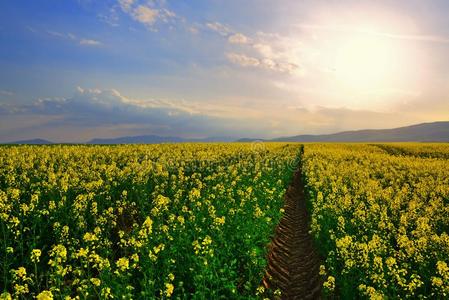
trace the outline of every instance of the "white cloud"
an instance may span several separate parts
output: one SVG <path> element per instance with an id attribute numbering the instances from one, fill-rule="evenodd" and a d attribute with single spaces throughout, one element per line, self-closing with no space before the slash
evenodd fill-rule
<path id="1" fill-rule="evenodd" d="M 178 19 L 175 13 L 165 7 L 165 1 L 148 1 L 144 4 L 140 4 L 141 2 L 134 0 L 118 0 L 119 5 L 122 11 L 131 17 L 136 21 L 144 25 L 149 29 L 155 31 L 154 25 L 158 22 L 170 23 L 169 22 Z"/>
<path id="2" fill-rule="evenodd" d="M 272 48 L 269 44 L 263 43 L 255 43 L 257 44 L 253 44 L 253 48 L 261 55 L 264 57 L 272 59 L 276 56 Z"/>
<path id="3" fill-rule="evenodd" d="M 72 97 L 39 99 L 28 105 L 10 104 L 0 104 L 0 141 L 4 141 L 40 137 L 58 141 L 84 141 L 96 137 L 149 134 L 183 136 L 228 136 L 271 137 L 301 134 L 328 133 L 345 130 L 371 128 L 390 128 L 424 121 L 406 112 L 378 112 L 366 110 L 354 110 L 344 107 L 302 106 L 300 102 L 293 103 L 289 101 L 270 103 L 243 98 L 234 103 L 230 100 L 218 103 L 210 102 L 196 102 L 180 100 L 149 99 L 145 100 L 132 99 L 123 95 L 118 90 L 88 89 L 79 87 Z M 243 63 L 256 64 L 255 59 L 238 57 Z"/>
<path id="4" fill-rule="evenodd" d="M 101 42 L 97 41 L 98 40 L 86 39 L 81 39 L 80 41 L 80 45 L 95 46 L 101 45 Z"/>
<path id="5" fill-rule="evenodd" d="M 132 4 L 133 6 L 134 0 L 118 0 L 119 4 L 122 9 L 122 10 L 126 11 L 130 11 L 131 9 Z"/>
<path id="6" fill-rule="evenodd" d="M 366 30 L 354 29 L 354 27 L 346 26 L 334 26 L 311 24 L 297 24 L 294 26 L 301 29 L 310 30 L 315 30 L 337 32 L 344 32 L 364 34 L 394 39 L 408 40 L 439 43 L 445 44 L 449 43 L 449 37 L 443 35 L 421 34 L 396 33 L 392 33 L 379 31 Z"/>
<path id="7" fill-rule="evenodd" d="M 260 65 L 261 63 L 259 59 L 245 55 L 246 54 L 241 54 L 230 52 L 232 53 L 227 53 L 226 55 L 229 61 L 235 64 L 245 67 L 256 67 Z"/>
<path id="8" fill-rule="evenodd" d="M 197 26 L 191 26 L 186 29 L 190 32 L 190 33 L 195 35 L 199 33 L 199 30 Z"/>
<path id="9" fill-rule="evenodd" d="M 65 39 L 70 39 L 72 40 L 76 37 L 73 34 L 69 33 L 61 33 L 56 31 L 48 30 L 47 31 L 48 34 L 58 38 Z"/>
<path id="10" fill-rule="evenodd" d="M 0 141 L 14 140 L 36 136 L 57 140 L 68 141 L 67 136 L 73 135 L 75 141 L 84 141 L 91 138 L 117 134 L 115 130 L 121 130 L 120 134 L 124 134 L 122 129 L 127 129 L 125 135 L 148 134 L 187 136 L 213 136 L 236 135 L 241 128 L 246 128 L 249 117 L 247 114 L 245 118 L 236 116 L 236 112 L 240 109 L 207 103 L 150 99 L 146 100 L 133 99 L 123 96 L 118 90 L 86 89 L 78 87 L 73 96 L 66 98 L 51 98 L 39 99 L 28 105 L 13 104 L 9 105 L 0 104 Z M 92 135 L 101 128 L 102 135 L 98 136 Z M 58 132 L 55 132 L 54 128 L 58 128 Z M 8 124 L 6 128 L 3 123 Z"/>
<path id="11" fill-rule="evenodd" d="M 240 33 L 238 33 L 231 35 L 228 39 L 229 43 L 234 44 L 247 44 L 249 42 L 249 38 L 246 36 Z"/>
<path id="12" fill-rule="evenodd" d="M 214 31 L 223 36 L 227 36 L 231 33 L 231 29 L 227 26 L 218 22 L 208 22 L 210 23 L 206 23 L 206 25 L 210 30 Z"/>
<path id="13" fill-rule="evenodd" d="M 11 96 L 15 95 L 14 94 L 13 92 L 5 90 L 0 90 L 0 95 Z"/>
<path id="14" fill-rule="evenodd" d="M 305 71 L 300 67 L 301 51 L 301 43 L 291 38 L 274 33 L 257 32 L 254 36 L 249 37 L 241 33 L 235 32 L 230 28 L 218 22 L 206 24 L 208 28 L 218 33 L 224 37 L 227 37 L 227 41 L 232 45 L 239 45 L 239 52 L 243 51 L 243 53 L 237 53 L 232 51 L 225 54 L 227 58 L 231 63 L 245 67 L 257 67 L 280 73 L 303 75 Z"/>
<path id="15" fill-rule="evenodd" d="M 97 16 L 100 20 L 104 22 L 113 27 L 115 27 L 119 26 L 119 16 L 117 12 L 117 7 L 115 6 L 113 6 L 109 8 L 107 13 L 99 13 Z"/>
<path id="16" fill-rule="evenodd" d="M 62 40 L 70 41 L 78 43 L 79 45 L 88 46 L 98 46 L 102 44 L 100 41 L 92 39 L 86 38 L 81 38 L 72 33 L 63 33 L 55 31 L 47 30 L 47 34 Z"/>
<path id="17" fill-rule="evenodd" d="M 144 24 L 148 25 L 152 25 L 155 23 L 159 16 L 159 11 L 146 6 L 141 5 L 134 9 L 133 14 L 132 14 L 134 19 Z"/>
<path id="18" fill-rule="evenodd" d="M 232 63 L 244 67 L 258 67 L 269 70 L 282 73 L 291 73 L 295 71 L 299 66 L 295 64 L 286 62 L 277 62 L 269 58 L 261 58 L 261 59 L 243 54 L 231 52 L 226 54 L 227 59 Z"/>

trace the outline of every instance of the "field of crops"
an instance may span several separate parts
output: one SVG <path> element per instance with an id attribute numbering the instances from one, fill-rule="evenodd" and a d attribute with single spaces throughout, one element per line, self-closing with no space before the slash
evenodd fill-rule
<path id="1" fill-rule="evenodd" d="M 199 299 L 234 298 L 248 299 L 256 296 L 265 269 L 267 245 L 274 229 L 282 214 L 283 196 L 297 162 L 300 146 L 280 144 L 184 144 L 180 145 L 112 146 L 36 146 L 2 147 L 0 154 L 0 256 L 1 267 L 0 287 L 5 298 L 9 298 L 68 299 L 77 295 L 81 298 L 123 299 L 150 298 L 195 298 Z"/>
<path id="2" fill-rule="evenodd" d="M 311 214 L 311 229 L 326 260 L 321 272 L 328 277 L 324 285 L 328 292 L 338 294 L 345 298 L 353 298 L 359 296 L 375 299 L 390 298 L 448 298 L 449 291 L 449 161 L 443 158 L 449 154 L 449 145 L 400 144 L 396 145 L 327 145 L 306 145 L 303 161 L 303 173 L 307 180 L 307 188 L 310 197 L 309 202 Z M 393 156 L 391 150 L 396 150 Z"/>
<path id="3" fill-rule="evenodd" d="M 323 261 L 320 271 L 323 281 L 323 293 L 329 297 L 382 299 L 387 298 L 449 298 L 449 144 L 298 144 L 274 143 L 254 144 L 223 144 L 122 145 L 118 146 L 6 146 L 0 148 L 0 295 L 0 299 L 22 298 L 53 299 L 109 299 L 150 299 L 154 298 L 197 299 L 255 299 L 269 295 L 261 285 L 267 266 L 267 247 L 283 214 L 284 194 L 293 177 L 293 172 L 300 165 L 310 220 L 310 230 Z"/>

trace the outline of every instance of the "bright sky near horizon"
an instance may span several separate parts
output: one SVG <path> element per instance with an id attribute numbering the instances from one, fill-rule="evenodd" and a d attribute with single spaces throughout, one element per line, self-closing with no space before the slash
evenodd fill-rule
<path id="1" fill-rule="evenodd" d="M 65 1 L 49 0 L 30 1 L 20 0 L 5 0 L 0 3 L 0 142 L 40 137 L 59 142 L 80 142 L 96 137 L 110 137 L 151 134 L 190 137 L 220 136 L 265 138 L 310 133 L 327 133 L 351 129 L 396 127 L 416 123 L 449 119 L 449 1 L 383 1 L 209 0 L 70 0 Z"/>

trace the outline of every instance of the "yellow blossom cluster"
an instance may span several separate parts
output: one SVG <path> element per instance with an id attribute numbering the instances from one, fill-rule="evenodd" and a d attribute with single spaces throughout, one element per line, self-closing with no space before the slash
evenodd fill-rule
<path id="1" fill-rule="evenodd" d="M 301 148 L 300 144 L 272 143 L 261 144 L 257 149 L 250 143 L 206 143 L 201 144 L 124 145 L 102 146 L 90 145 L 8 146 L 0 147 L 0 248 L 7 251 L 0 251 L 0 299 L 123 299 L 200 298 L 204 299 L 229 298 L 253 299 L 265 269 L 266 246 L 282 215 L 283 197 Z"/>
<path id="2" fill-rule="evenodd" d="M 306 190 L 311 211 L 311 231 L 326 258 L 321 274 L 328 277 L 323 285 L 330 294 L 335 288 L 342 298 L 369 298 L 373 299 L 396 298 L 443 299 L 449 297 L 449 270 L 447 266 L 449 259 L 449 144 L 423 144 L 403 143 L 399 144 L 310 144 L 304 145 L 303 166 L 302 170 L 306 183 Z"/>

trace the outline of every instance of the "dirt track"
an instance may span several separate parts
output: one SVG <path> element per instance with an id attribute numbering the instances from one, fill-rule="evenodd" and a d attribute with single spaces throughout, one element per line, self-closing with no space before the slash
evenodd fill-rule
<path id="1" fill-rule="evenodd" d="M 294 178 L 286 193 L 284 206 L 285 212 L 276 230 L 275 236 L 271 242 L 268 259 L 268 265 L 266 275 L 263 281 L 265 287 L 269 287 L 273 290 L 280 289 L 282 293 L 280 299 L 320 299 L 322 282 L 319 273 L 320 259 L 314 247 L 312 238 L 308 232 L 309 230 L 308 218 L 301 175 L 301 169 L 295 173 Z"/>

